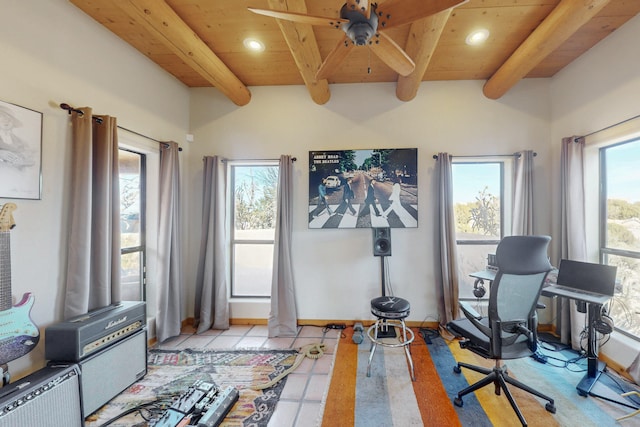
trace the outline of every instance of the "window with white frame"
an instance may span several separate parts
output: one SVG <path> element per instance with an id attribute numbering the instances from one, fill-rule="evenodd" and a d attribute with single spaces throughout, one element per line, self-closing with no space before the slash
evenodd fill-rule
<path id="1" fill-rule="evenodd" d="M 156 232 L 146 232 L 158 229 L 159 183 L 159 151 L 158 142 L 123 129 L 118 129 L 119 154 L 121 215 L 121 279 L 123 300 L 138 300 L 146 302 L 147 324 L 151 333 L 155 333 L 155 317 L 157 310 L 158 237 Z"/>
<path id="2" fill-rule="evenodd" d="M 119 148 L 119 169 L 120 211 L 121 251 L 121 279 L 122 299 L 128 301 L 145 301 L 145 263 L 146 259 L 145 230 L 146 161 L 146 155 L 129 149 Z"/>
<path id="3" fill-rule="evenodd" d="M 616 330 L 640 340 L 640 169 L 640 138 L 600 147 L 600 177 L 599 254 L 601 263 L 617 266 L 617 277 L 616 292 L 610 304 L 610 315 L 614 320 Z"/>
<path id="4" fill-rule="evenodd" d="M 228 165 L 230 196 L 230 246 L 231 298 L 249 297 L 266 298 L 270 297 L 271 291 L 276 218 L 277 189 L 279 170 L 278 161 L 229 161 Z"/>
<path id="5" fill-rule="evenodd" d="M 506 231 L 510 229 L 510 222 L 512 159 L 508 158 L 468 158 L 458 161 L 454 159 L 452 163 L 453 197 L 455 219 L 459 277 L 459 299 L 475 299 L 473 292 L 474 279 L 469 276 L 473 272 L 484 270 L 487 265 L 488 254 L 495 254 L 495 250 Z M 484 298 L 489 298 L 487 293 Z"/>

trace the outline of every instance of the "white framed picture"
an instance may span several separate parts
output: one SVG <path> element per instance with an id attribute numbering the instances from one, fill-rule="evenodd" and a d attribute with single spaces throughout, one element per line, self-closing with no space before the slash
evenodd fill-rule
<path id="1" fill-rule="evenodd" d="M 41 200 L 41 164 L 42 142 L 42 113 L 0 100 L 0 198 L 32 199 Z"/>

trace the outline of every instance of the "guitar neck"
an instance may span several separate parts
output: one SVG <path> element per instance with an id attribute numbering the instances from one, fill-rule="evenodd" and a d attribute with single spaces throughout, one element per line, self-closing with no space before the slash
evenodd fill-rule
<path id="1" fill-rule="evenodd" d="M 11 273 L 10 242 L 10 231 L 0 231 L 0 312 L 11 308 L 12 306 Z"/>

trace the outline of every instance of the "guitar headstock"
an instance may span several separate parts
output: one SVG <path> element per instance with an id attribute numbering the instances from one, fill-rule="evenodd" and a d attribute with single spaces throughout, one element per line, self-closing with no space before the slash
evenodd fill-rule
<path id="1" fill-rule="evenodd" d="M 15 203 L 5 203 L 2 207 L 0 214 L 0 231 L 9 231 L 15 226 L 15 222 L 12 213 L 17 207 Z"/>

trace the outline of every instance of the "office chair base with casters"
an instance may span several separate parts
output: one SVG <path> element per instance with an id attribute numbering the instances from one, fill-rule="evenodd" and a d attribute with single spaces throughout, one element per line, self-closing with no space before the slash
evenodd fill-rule
<path id="1" fill-rule="evenodd" d="M 502 390 L 507 398 L 523 426 L 526 427 L 527 423 L 509 389 L 507 384 L 521 389 L 540 398 L 548 401 L 545 405 L 545 409 L 552 414 L 556 414 L 556 408 L 553 399 L 521 382 L 509 376 L 506 366 L 501 364 L 497 359 L 494 368 L 490 369 L 461 362 L 460 362 L 452 369 L 455 373 L 460 374 L 463 367 L 485 375 L 482 379 L 459 392 L 453 401 L 456 406 L 463 407 L 463 402 L 462 397 L 488 385 L 493 383 L 495 388 L 495 394 L 500 395 Z"/>

